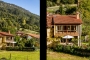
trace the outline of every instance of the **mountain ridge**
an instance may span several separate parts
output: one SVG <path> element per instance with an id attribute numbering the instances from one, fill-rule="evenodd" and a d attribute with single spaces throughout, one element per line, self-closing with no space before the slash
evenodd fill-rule
<path id="1" fill-rule="evenodd" d="M 10 29 L 10 25 L 12 27 L 18 28 L 16 30 L 19 30 L 19 28 L 23 28 L 23 29 L 30 29 L 30 30 L 38 31 L 39 32 L 40 29 L 40 16 L 33 13 L 21 7 L 14 4 L 8 3 L 3 1 L 0 1 L 0 22 L 1 24 L 0 25 L 1 28 L 0 29 L 1 31 L 6 31 Z M 15 30 L 15 29 L 14 30 Z"/>

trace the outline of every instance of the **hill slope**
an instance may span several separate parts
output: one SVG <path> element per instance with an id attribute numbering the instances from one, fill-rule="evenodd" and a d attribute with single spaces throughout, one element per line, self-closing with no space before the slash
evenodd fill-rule
<path id="1" fill-rule="evenodd" d="M 34 31 L 38 31 L 39 33 L 40 27 L 40 16 L 37 15 L 32 13 L 27 10 L 26 10 L 23 8 L 13 4 L 8 3 L 1 1 L 0 2 L 0 30 L 2 31 L 6 31 L 11 30 L 12 34 L 13 33 L 21 28 L 23 28 L 23 31 L 25 29 L 29 29 Z M 13 30 L 12 28 L 13 26 Z"/>

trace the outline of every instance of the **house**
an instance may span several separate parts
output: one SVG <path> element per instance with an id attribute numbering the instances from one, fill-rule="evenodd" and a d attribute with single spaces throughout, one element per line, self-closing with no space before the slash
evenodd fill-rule
<path id="1" fill-rule="evenodd" d="M 2 46 L 9 47 L 14 47 L 14 46 L 16 42 L 14 40 L 14 35 L 9 32 L 11 31 L 7 32 L 0 32 L 0 48 L 4 47 Z"/>
<path id="2" fill-rule="evenodd" d="M 27 39 L 35 38 L 38 43 L 40 44 L 40 35 L 38 34 L 34 34 L 28 33 L 27 35 L 26 33 Z"/>
<path id="3" fill-rule="evenodd" d="M 27 35 L 27 38 L 31 39 L 33 37 L 39 39 L 40 39 L 40 35 L 38 34 L 33 34 L 29 33 L 25 35 Z"/>
<path id="4" fill-rule="evenodd" d="M 29 34 L 29 36 L 39 39 L 40 39 L 40 35 L 38 34 Z"/>
<path id="5" fill-rule="evenodd" d="M 16 34 L 17 36 L 21 36 L 25 34 L 21 31 L 17 31 Z"/>
<path id="6" fill-rule="evenodd" d="M 21 37 L 26 36 L 28 38 L 32 38 L 33 37 L 39 39 L 40 39 L 40 35 L 38 34 L 26 33 L 25 33 L 21 31 L 17 31 L 16 34 L 16 35 Z"/>
<path id="7" fill-rule="evenodd" d="M 25 33 L 21 31 L 17 31 L 16 34 L 16 35 L 21 37 L 20 39 L 22 39 L 22 36 L 24 38 L 28 39 L 35 38 L 39 40 L 40 40 L 40 35 L 38 34 L 26 33 Z"/>
<path id="8" fill-rule="evenodd" d="M 51 15 L 47 14 L 47 38 L 54 37 L 63 37 L 67 35 L 73 36 L 75 39 L 78 39 L 78 46 L 81 46 L 81 39 L 82 25 L 82 21 L 79 16 L 79 15 L 78 11 L 76 15 L 61 15 L 57 14 Z M 61 42 L 65 42 L 66 39 L 62 39 Z M 67 39 L 68 42 L 72 40 L 71 39 Z"/>

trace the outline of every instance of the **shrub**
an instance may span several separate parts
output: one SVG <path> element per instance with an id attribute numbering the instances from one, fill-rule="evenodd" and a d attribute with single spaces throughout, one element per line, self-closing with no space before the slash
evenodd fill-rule
<path id="1" fill-rule="evenodd" d="M 70 53 L 71 47 L 72 46 L 66 46 L 65 45 L 64 50 L 66 53 Z"/>
<path id="2" fill-rule="evenodd" d="M 4 57 L 3 56 L 0 60 L 9 60 L 7 59 Z"/>
<path id="3" fill-rule="evenodd" d="M 19 47 L 6 47 L 6 50 L 11 51 L 19 51 L 20 50 Z"/>
<path id="4" fill-rule="evenodd" d="M 59 45 L 56 45 L 56 49 L 55 47 L 54 51 L 59 51 L 57 52 L 62 51 L 63 51 L 63 46 Z"/>
<path id="5" fill-rule="evenodd" d="M 64 45 L 55 45 L 57 46 L 53 48 L 54 51 L 67 53 L 80 56 L 90 56 L 90 48 L 86 49 L 84 49 L 81 47 L 76 46 L 78 47 L 75 46 L 70 46 L 66 45 L 68 46 Z"/>
<path id="6" fill-rule="evenodd" d="M 23 50 L 21 51 L 35 51 L 35 47 L 25 47 L 21 49 Z"/>
<path id="7" fill-rule="evenodd" d="M 34 51 L 35 49 L 35 47 L 24 47 L 21 49 L 18 47 L 6 47 L 6 50 L 9 51 Z"/>

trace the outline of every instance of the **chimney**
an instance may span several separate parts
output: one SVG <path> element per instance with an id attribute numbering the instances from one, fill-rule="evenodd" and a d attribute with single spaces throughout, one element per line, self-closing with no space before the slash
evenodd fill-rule
<path id="1" fill-rule="evenodd" d="M 49 13 L 47 11 L 47 16 L 49 16 Z"/>
<path id="2" fill-rule="evenodd" d="M 76 13 L 76 18 L 79 19 L 79 12 Z"/>
<path id="3" fill-rule="evenodd" d="M 10 34 L 10 30 L 8 30 L 9 35 Z"/>

